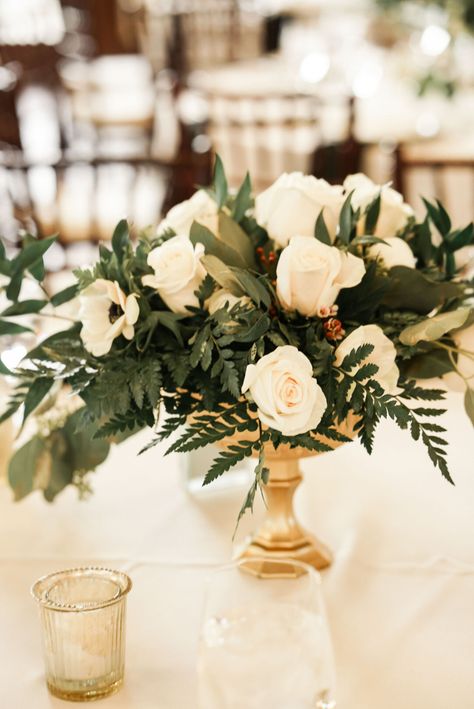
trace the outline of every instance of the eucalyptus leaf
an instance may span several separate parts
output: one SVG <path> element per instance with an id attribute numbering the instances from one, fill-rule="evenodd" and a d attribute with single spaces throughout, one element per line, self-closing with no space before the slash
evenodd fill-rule
<path id="1" fill-rule="evenodd" d="M 34 488 L 34 483 L 40 460 L 46 452 L 46 442 L 38 436 L 35 436 L 13 454 L 9 464 L 8 473 L 9 483 L 14 492 L 15 500 L 20 500 L 30 493 Z"/>
<path id="2" fill-rule="evenodd" d="M 467 388 L 465 394 L 464 400 L 465 410 L 474 426 L 474 390 L 470 388 Z"/>
<path id="3" fill-rule="evenodd" d="M 417 355 L 406 361 L 402 361 L 400 365 L 403 372 L 404 376 L 410 379 L 427 379 L 436 378 L 453 371 L 453 365 L 446 350 L 435 348 L 424 353 Z"/>
<path id="4" fill-rule="evenodd" d="M 76 283 L 60 291 L 51 297 L 50 301 L 52 305 L 56 307 L 68 302 L 74 298 L 78 294 L 79 290 L 79 287 Z"/>
<path id="5" fill-rule="evenodd" d="M 244 259 L 236 250 L 219 239 L 208 229 L 197 222 L 193 222 L 190 232 L 190 239 L 194 245 L 200 243 L 204 246 L 206 254 L 214 255 L 229 266 L 236 266 L 245 268 L 246 264 Z"/>
<path id="6" fill-rule="evenodd" d="M 17 302 L 10 306 L 0 313 L 0 317 L 7 317 L 38 313 L 40 311 L 48 304 L 48 300 L 39 300 L 31 299 L 26 301 Z"/>
<path id="7" fill-rule="evenodd" d="M 219 214 L 219 235 L 221 240 L 227 245 L 243 257 L 247 266 L 251 268 L 255 268 L 255 253 L 252 241 L 239 225 L 230 217 L 226 213 L 221 211 Z"/>
<path id="8" fill-rule="evenodd" d="M 227 289 L 233 294 L 239 297 L 246 294 L 237 277 L 229 266 L 214 255 L 206 255 L 202 257 L 201 261 L 208 274 L 223 288 Z"/>
<path id="9" fill-rule="evenodd" d="M 450 312 L 442 313 L 405 328 L 400 334 L 400 341 L 407 346 L 413 346 L 422 341 L 434 341 L 438 340 L 444 335 L 452 330 L 462 327 L 471 313 L 471 308 L 465 307 Z"/>
<path id="10" fill-rule="evenodd" d="M 427 314 L 434 308 L 438 307 L 451 298 L 462 296 L 463 290 L 461 285 L 450 282 L 436 282 L 429 279 L 418 270 L 404 266 L 395 266 L 390 271 L 390 277 L 386 282 L 387 289 L 383 301 L 384 305 L 394 309 L 407 309 L 420 314 Z"/>
<path id="11" fill-rule="evenodd" d="M 15 335 L 25 333 L 29 333 L 33 332 L 32 329 L 21 325 L 14 322 L 4 320 L 0 320 L 0 336 L 5 335 Z"/>

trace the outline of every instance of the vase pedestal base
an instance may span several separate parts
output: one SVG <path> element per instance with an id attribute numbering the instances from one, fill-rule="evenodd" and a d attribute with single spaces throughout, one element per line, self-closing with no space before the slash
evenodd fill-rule
<path id="1" fill-rule="evenodd" d="M 295 517 L 293 506 L 293 496 L 302 479 L 297 460 L 287 460 L 269 459 L 268 464 L 270 471 L 269 480 L 264 489 L 266 512 L 263 522 L 248 546 L 238 554 L 238 558 L 246 562 L 243 568 L 250 573 L 262 578 L 270 578 L 278 576 L 289 576 L 294 577 L 304 573 L 299 566 L 291 564 L 291 560 L 309 565 L 318 570 L 326 568 L 332 563 L 332 554 L 329 548 L 301 527 Z M 282 567 L 281 560 L 288 560 L 288 564 Z"/>

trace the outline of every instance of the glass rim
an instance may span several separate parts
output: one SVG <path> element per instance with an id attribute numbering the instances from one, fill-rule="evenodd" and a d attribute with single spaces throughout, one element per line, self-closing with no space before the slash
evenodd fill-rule
<path id="1" fill-rule="evenodd" d="M 83 567 L 77 567 L 56 571 L 41 577 L 32 585 L 30 590 L 33 597 L 40 605 L 43 608 L 60 612 L 79 613 L 87 612 L 101 609 L 115 604 L 124 599 L 131 589 L 133 584 L 131 578 L 124 572 L 111 569 L 105 567 L 85 566 Z M 105 600 L 70 604 L 52 600 L 49 596 L 49 592 L 53 587 L 56 581 L 65 576 L 80 577 L 94 574 L 99 575 L 106 579 L 115 582 L 118 588 L 118 592 L 113 596 Z"/>
<path id="2" fill-rule="evenodd" d="M 249 563 L 270 562 L 273 564 L 289 565 L 290 564 L 304 570 L 320 586 L 322 581 L 320 572 L 315 568 L 305 562 L 288 557 L 275 558 L 271 556 L 262 555 L 246 558 L 238 558 L 226 563 L 213 566 L 210 573 L 215 574 L 232 570 L 244 566 Z M 292 579 L 292 576 L 283 576 L 275 577 L 273 580 L 285 580 L 285 578 Z M 272 580 L 269 576 L 260 580 Z"/>

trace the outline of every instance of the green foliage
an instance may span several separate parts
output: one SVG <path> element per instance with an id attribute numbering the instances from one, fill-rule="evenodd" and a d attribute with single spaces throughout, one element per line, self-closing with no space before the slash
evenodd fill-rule
<path id="1" fill-rule="evenodd" d="M 331 245 L 331 238 L 324 219 L 323 209 L 322 209 L 316 221 L 315 226 L 315 230 L 314 234 L 317 239 L 323 243 L 327 245 Z"/>
<path id="2" fill-rule="evenodd" d="M 240 223 L 252 205 L 252 188 L 249 173 L 247 172 L 234 200 L 232 210 L 232 217 L 235 222 Z"/>

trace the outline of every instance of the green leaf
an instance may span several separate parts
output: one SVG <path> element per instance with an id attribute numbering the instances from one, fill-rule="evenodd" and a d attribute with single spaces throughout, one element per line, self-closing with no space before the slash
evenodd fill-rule
<path id="1" fill-rule="evenodd" d="M 78 294 L 79 290 L 78 284 L 74 284 L 60 291 L 50 298 L 50 303 L 55 307 L 59 306 L 71 300 Z"/>
<path id="2" fill-rule="evenodd" d="M 421 223 L 416 225 L 415 230 L 415 236 L 414 243 L 415 253 L 422 261 L 424 265 L 428 265 L 433 259 L 434 251 L 428 217 Z"/>
<path id="3" fill-rule="evenodd" d="M 123 219 L 117 224 L 112 237 L 112 247 L 119 263 L 122 262 L 125 255 L 130 241 L 129 228 L 127 221 Z"/>
<path id="4" fill-rule="evenodd" d="M 215 161 L 213 181 L 213 186 L 215 191 L 218 208 L 221 209 L 225 205 L 228 195 L 228 186 L 224 168 L 222 161 L 219 155 L 216 154 Z"/>
<path id="5" fill-rule="evenodd" d="M 54 378 L 41 377 L 36 379 L 29 389 L 25 399 L 23 421 L 24 423 L 27 418 L 43 400 L 50 390 L 54 383 Z"/>
<path id="6" fill-rule="evenodd" d="M 24 247 L 13 261 L 14 272 L 24 271 L 28 269 L 40 259 L 52 245 L 56 240 L 56 236 L 55 236 L 44 239 L 33 239 Z"/>
<path id="7" fill-rule="evenodd" d="M 0 336 L 5 335 L 15 335 L 29 332 L 33 332 L 31 328 L 26 327 L 10 321 L 0 320 Z"/>
<path id="8" fill-rule="evenodd" d="M 251 197 L 252 188 L 249 174 L 248 171 L 238 191 L 233 205 L 232 216 L 236 222 L 240 222 L 245 215 L 246 211 L 250 208 L 252 202 Z"/>
<path id="9" fill-rule="evenodd" d="M 339 221 L 338 239 L 344 244 L 349 244 L 353 225 L 353 211 L 351 202 L 353 191 L 351 191 L 346 198 L 341 209 Z"/>
<path id="10" fill-rule="evenodd" d="M 474 390 L 470 388 L 467 388 L 465 393 L 464 402 L 466 412 L 474 426 Z"/>
<path id="11" fill-rule="evenodd" d="M 424 198 L 422 198 L 428 213 L 429 217 L 439 232 L 443 237 L 447 235 L 451 228 L 451 223 L 450 219 L 441 203 L 439 201 L 437 207 Z"/>
<path id="12" fill-rule="evenodd" d="M 471 223 L 463 229 L 452 233 L 449 239 L 445 244 L 446 249 L 451 252 L 454 252 L 458 250 L 474 243 L 474 224 Z"/>
<path id="13" fill-rule="evenodd" d="M 366 212 L 365 221 L 365 230 L 366 234 L 371 235 L 375 232 L 376 227 L 380 212 L 381 200 L 381 192 L 379 192 L 377 196 L 371 203 L 368 207 Z"/>
<path id="14" fill-rule="evenodd" d="M 349 354 L 345 356 L 340 367 L 342 370 L 349 371 L 363 362 L 374 350 L 374 344 L 365 343 L 352 350 Z"/>
<path id="15" fill-rule="evenodd" d="M 465 307 L 457 310 L 439 314 L 408 327 L 401 332 L 399 338 L 402 343 L 408 346 L 413 346 L 417 344 L 421 341 L 434 341 L 438 340 L 444 335 L 452 330 L 462 327 L 471 313 L 471 308 Z"/>
<path id="16" fill-rule="evenodd" d="M 171 331 L 175 336 L 180 345 L 183 345 L 183 340 L 181 332 L 179 325 L 179 322 L 184 316 L 169 312 L 165 311 L 155 311 L 152 315 L 156 317 L 159 324 Z"/>
<path id="17" fill-rule="evenodd" d="M 215 256 L 228 265 L 245 268 L 246 264 L 244 259 L 240 253 L 219 239 L 208 229 L 197 222 L 193 222 L 190 232 L 190 239 L 195 246 L 198 242 L 204 245 L 206 254 Z"/>
<path id="18" fill-rule="evenodd" d="M 387 291 L 382 302 L 392 309 L 407 309 L 420 314 L 426 314 L 450 299 L 459 297 L 463 295 L 463 288 L 460 284 L 445 282 L 435 282 L 429 279 L 419 271 L 405 266 L 395 266 L 390 271 L 390 277 L 387 281 Z"/>
<path id="19" fill-rule="evenodd" d="M 30 493 L 33 489 L 38 463 L 41 457 L 46 451 L 46 441 L 36 436 L 14 453 L 9 463 L 8 474 L 9 483 L 14 492 L 15 500 L 20 500 Z"/>
<path id="20" fill-rule="evenodd" d="M 317 239 L 323 243 L 328 245 L 332 245 L 330 235 L 325 222 L 323 214 L 324 210 L 323 208 L 316 219 L 314 234 Z"/>
<path id="21" fill-rule="evenodd" d="M 12 375 L 12 373 L 0 358 L 0 374 L 7 375 Z"/>
<path id="22" fill-rule="evenodd" d="M 244 259 L 247 266 L 251 268 L 255 268 L 255 253 L 252 241 L 235 220 L 230 217 L 224 212 L 219 212 L 219 235 L 221 240 L 228 246 L 238 253 Z"/>
<path id="23" fill-rule="evenodd" d="M 0 313 L 0 317 L 5 317 L 18 316 L 20 315 L 37 313 L 43 309 L 47 305 L 48 301 L 44 300 L 35 300 L 31 299 L 15 303 L 4 310 L 4 311 Z"/>
<path id="24" fill-rule="evenodd" d="M 403 373 L 406 377 L 416 379 L 429 379 L 439 377 L 449 372 L 453 371 L 453 365 L 450 359 L 447 351 L 437 348 L 429 351 L 424 354 L 416 355 L 407 362 L 403 362 Z"/>

